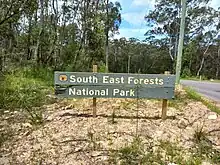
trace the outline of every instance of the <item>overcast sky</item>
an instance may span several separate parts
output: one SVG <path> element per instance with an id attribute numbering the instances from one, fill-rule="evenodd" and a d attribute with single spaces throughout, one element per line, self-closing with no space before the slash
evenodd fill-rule
<path id="1" fill-rule="evenodd" d="M 112 0 L 112 2 L 113 2 L 117 1 L 121 3 L 122 7 L 122 23 L 120 27 L 120 35 L 115 36 L 114 38 L 126 37 L 127 38 L 133 37 L 141 39 L 145 39 L 144 35 L 147 30 L 147 28 L 145 24 L 144 16 L 150 11 L 148 10 L 152 10 L 154 7 L 155 0 Z M 209 4 L 211 6 L 217 9 L 219 6 L 220 8 L 220 0 L 211 0 Z"/>

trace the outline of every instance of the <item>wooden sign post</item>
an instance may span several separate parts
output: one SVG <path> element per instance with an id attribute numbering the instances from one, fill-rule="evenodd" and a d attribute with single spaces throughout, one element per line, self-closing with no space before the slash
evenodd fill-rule
<path id="1" fill-rule="evenodd" d="M 168 100 L 167 99 L 163 99 L 162 106 L 162 119 L 165 120 L 167 116 L 167 110 Z M 169 75 L 171 73 L 169 71 L 165 71 L 165 75 Z"/>
<path id="2" fill-rule="evenodd" d="M 97 112 L 96 107 L 96 98 L 93 97 L 93 117 L 96 117 L 96 110 Z M 93 65 L 93 73 L 97 73 L 97 65 Z"/>

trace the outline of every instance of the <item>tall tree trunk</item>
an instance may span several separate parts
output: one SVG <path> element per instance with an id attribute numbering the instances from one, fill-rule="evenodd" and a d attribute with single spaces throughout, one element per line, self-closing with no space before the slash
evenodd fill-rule
<path id="1" fill-rule="evenodd" d="M 170 37 L 169 50 L 169 54 L 172 61 L 174 60 L 174 58 L 172 54 L 172 38 Z"/>
<path id="2" fill-rule="evenodd" d="M 51 21 L 52 26 L 53 24 L 53 29 L 51 29 L 52 33 L 51 32 L 50 43 L 49 53 L 47 58 L 45 62 L 46 64 L 53 65 L 52 61 L 56 58 L 56 54 L 57 38 L 57 30 L 58 18 L 57 14 L 58 16 L 58 4 L 57 0 L 52 0 L 52 7 L 54 14 L 53 20 L 52 18 Z M 54 53 L 54 58 L 53 56 Z"/>
<path id="3" fill-rule="evenodd" d="M 200 73 L 203 67 L 205 58 L 203 55 L 202 60 L 200 66 L 197 73 L 197 76 L 200 76 Z"/>
<path id="4" fill-rule="evenodd" d="M 87 19 L 87 12 L 89 8 L 89 2 L 91 1 L 87 1 L 87 4 L 86 1 L 84 1 L 84 5 L 83 16 L 81 32 L 81 36 L 79 37 L 81 37 L 80 41 L 80 45 L 78 50 L 76 54 L 75 55 L 73 65 L 74 63 L 74 70 L 76 65 L 77 59 L 78 58 L 80 54 L 82 49 L 83 49 L 83 45 L 85 44 L 85 40 L 87 31 L 87 26 L 86 28 L 87 24 L 87 21 L 86 23 Z M 79 3 L 77 6 L 78 9 L 79 5 Z M 74 16 L 75 18 L 76 14 L 76 12 Z M 83 2 L 82 0 L 81 2 Z"/>
<path id="5" fill-rule="evenodd" d="M 37 61 L 38 64 L 40 64 L 42 56 L 41 51 L 42 50 L 41 47 L 41 41 L 43 36 L 44 24 L 44 0 L 40 0 L 40 11 L 41 9 L 40 16 L 40 28 L 39 32 L 36 46 L 35 51 L 35 57 Z"/>
<path id="6" fill-rule="evenodd" d="M 217 60 L 216 73 L 216 79 L 218 79 L 219 75 L 220 61 L 220 45 L 218 48 L 218 56 Z"/>
<path id="7" fill-rule="evenodd" d="M 189 67 L 190 72 L 192 68 L 192 63 L 193 59 L 192 58 L 192 54 L 190 54 L 190 58 Z"/>
<path id="8" fill-rule="evenodd" d="M 130 63 L 131 59 L 130 61 L 131 57 L 129 54 L 128 59 L 128 66 L 127 73 L 130 73 Z"/>
<path id="9" fill-rule="evenodd" d="M 28 33 L 27 48 L 27 60 L 30 60 L 32 56 L 31 53 L 31 47 L 30 49 L 31 43 L 31 39 L 32 25 L 31 26 L 32 22 L 32 18 L 30 14 L 28 17 Z"/>
<path id="10" fill-rule="evenodd" d="M 175 49 L 174 58 L 177 57 L 178 49 L 178 34 L 176 37 L 175 45 Z"/>
<path id="11" fill-rule="evenodd" d="M 8 51 L 11 57 L 12 55 L 12 53 L 14 48 L 13 44 L 15 40 L 15 38 L 14 33 L 15 35 L 14 31 L 13 27 L 14 29 L 13 24 L 14 23 L 9 23 L 9 40 Z"/>
<path id="12" fill-rule="evenodd" d="M 216 69 L 216 79 L 218 79 L 219 71 L 219 66 L 217 66 Z"/>
<path id="13" fill-rule="evenodd" d="M 2 47 L 0 50 L 0 71 L 4 72 L 2 71 L 4 71 L 4 49 Z"/>
<path id="14" fill-rule="evenodd" d="M 203 54 L 202 60 L 199 68 L 197 72 L 197 77 L 200 76 L 200 73 L 202 69 L 204 64 L 205 56 L 208 50 L 210 45 L 208 45 L 204 53 Z M 209 44 L 209 43 L 208 42 L 208 44 Z"/>
<path id="15" fill-rule="evenodd" d="M 108 9 L 109 0 L 107 0 L 106 7 L 106 13 L 107 19 L 106 23 L 107 21 L 106 26 L 106 30 L 105 35 L 106 33 L 105 49 L 106 61 L 106 68 L 105 72 L 109 72 L 108 60 L 109 58 L 109 41 L 108 43 L 109 37 L 109 7 Z"/>
<path id="16" fill-rule="evenodd" d="M 106 68 L 105 72 L 108 73 L 109 71 L 108 61 L 109 57 L 109 48 L 108 37 L 109 39 L 108 34 L 108 30 L 106 30 L 106 38 L 105 47 L 106 61 Z"/>

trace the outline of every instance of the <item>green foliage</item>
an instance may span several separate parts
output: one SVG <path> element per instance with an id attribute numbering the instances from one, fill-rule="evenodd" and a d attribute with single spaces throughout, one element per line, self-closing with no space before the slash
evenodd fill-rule
<path id="1" fill-rule="evenodd" d="M 189 87 L 185 88 L 185 90 L 189 98 L 197 101 L 201 101 L 202 99 L 201 95 L 199 95 L 196 91 L 191 88 L 187 88 Z"/>
<path id="2" fill-rule="evenodd" d="M 115 153 L 113 153 L 111 159 L 110 157 L 110 162 L 116 164 L 117 164 L 119 161 L 121 165 L 137 165 L 141 163 L 146 163 L 145 152 L 143 146 L 142 144 L 141 146 L 141 140 L 139 138 L 135 138 L 131 144 L 124 147 L 120 149 Z"/>
<path id="3" fill-rule="evenodd" d="M 151 24 L 150 29 L 146 34 L 146 40 L 142 41 L 135 38 L 126 39 L 124 38 L 111 40 L 113 36 L 116 35 L 113 25 L 114 20 L 118 17 L 122 8 L 123 8 L 119 2 L 103 1 L 73 0 L 71 4 L 64 0 L 60 2 L 51 0 L 43 1 L 14 0 L 12 5 L 7 1 L 2 2 L 0 9 L 4 12 L 0 12 L 0 41 L 0 70 L 12 70 L 17 67 L 26 66 L 44 66 L 59 70 L 72 71 L 91 71 L 91 67 L 94 62 L 99 65 L 100 72 L 104 72 L 104 67 L 101 63 L 105 60 L 105 45 L 108 45 L 109 59 L 109 63 L 108 68 L 110 72 L 119 72 L 128 73 L 128 68 L 130 73 L 163 73 L 167 70 L 174 72 L 180 21 L 180 1 L 165 0 L 159 0 L 153 11 L 150 11 L 146 17 L 147 23 Z M 197 0 L 191 0 L 188 5 L 188 14 L 186 20 L 186 30 L 184 51 L 183 58 L 183 77 L 194 76 L 200 67 L 201 60 L 207 47 L 208 47 L 204 65 L 201 74 L 209 78 L 220 78 L 217 69 L 220 65 L 218 51 L 219 40 L 215 36 L 219 29 L 218 21 L 214 20 L 219 17 L 219 11 L 209 7 L 205 3 L 201 3 Z M 54 4 L 52 10 L 48 13 L 50 4 Z M 212 25 L 212 30 L 203 31 Z M 167 37 L 154 37 L 161 34 Z M 38 20 L 36 16 L 40 16 Z M 213 30 L 215 26 L 217 30 Z"/>
<path id="4" fill-rule="evenodd" d="M 198 126 L 194 133 L 193 137 L 195 142 L 198 143 L 199 143 L 204 140 L 206 140 L 206 136 L 207 136 L 205 132 L 203 131 L 203 127 L 201 127 L 199 128 Z"/>
<path id="5" fill-rule="evenodd" d="M 105 73 L 106 69 L 106 65 L 103 63 L 102 62 L 98 68 L 98 72 L 103 73 Z"/>
<path id="6" fill-rule="evenodd" d="M 200 52 L 199 51 L 199 43 L 195 40 L 193 40 L 193 41 L 186 45 L 185 46 L 182 62 L 182 65 L 183 69 L 182 76 L 185 78 L 193 76 L 191 75 L 196 75 L 197 67 L 195 63 L 195 61 L 197 61 L 196 57 L 197 57 Z M 186 67 L 186 69 L 188 70 L 184 71 Z"/>
<path id="7" fill-rule="evenodd" d="M 213 145 L 209 139 L 208 138 L 208 133 L 203 130 L 203 127 L 197 127 L 197 128 L 194 133 L 193 138 L 193 139 L 195 143 L 194 145 L 195 145 L 191 150 L 191 152 L 200 157 L 204 159 L 208 159 L 212 162 L 216 164 L 219 164 L 220 162 L 220 150 L 217 149 L 213 147 Z"/>
<path id="8" fill-rule="evenodd" d="M 202 75 L 198 77 L 197 76 L 183 77 L 181 78 L 183 79 L 197 81 L 209 81 L 207 77 L 203 75 Z M 219 82 L 219 80 L 214 80 L 214 82 Z M 201 79 L 200 80 L 200 78 L 201 78 Z M 210 80 L 210 82 L 211 82 L 211 81 Z"/>
<path id="9" fill-rule="evenodd" d="M 128 64 L 130 61 L 130 67 L 129 69 L 130 73 L 138 73 L 140 70 L 140 73 L 152 73 L 156 74 L 160 73 L 164 73 L 164 71 L 171 70 L 172 68 L 172 63 L 170 59 L 169 54 L 167 51 L 167 49 L 164 45 L 166 41 L 161 41 L 155 42 L 151 44 L 142 43 L 138 43 L 138 40 L 133 38 L 127 40 L 124 38 L 121 39 L 112 41 L 111 46 L 111 48 L 109 52 L 109 68 L 111 72 L 124 73 L 128 73 Z M 159 46 L 154 46 L 157 45 Z"/>
<path id="10" fill-rule="evenodd" d="M 220 65 L 219 61 L 220 61 L 218 42 L 219 39 L 216 39 L 218 35 L 219 22 L 215 20 L 219 17 L 219 9 L 215 9 L 206 4 L 211 0 L 191 0 L 186 2 L 187 4 L 187 10 L 186 21 L 183 56 L 182 61 L 183 77 L 194 76 L 202 74 L 209 78 L 214 78 L 218 79 L 220 75 L 218 69 Z M 148 37 L 145 40 L 153 44 L 158 40 L 158 36 L 162 35 L 166 35 L 166 40 L 164 44 L 167 50 L 166 54 L 170 56 L 172 60 L 172 65 L 175 64 L 175 59 L 177 54 L 180 24 L 181 8 L 181 1 L 167 0 L 158 0 L 154 10 L 150 11 L 145 17 L 147 24 L 148 22 L 149 30 L 144 34 Z M 202 61 L 203 57 L 205 57 L 205 61 L 203 64 Z M 215 27 L 214 29 L 209 26 Z M 163 65 L 163 62 L 159 63 Z M 158 41 L 163 41 L 161 39 Z"/>
<path id="11" fill-rule="evenodd" d="M 41 69 L 37 69 L 23 68 L 25 69 L 18 70 L 8 74 L 4 75 L 4 79 L 0 82 L 1 84 L 0 89 L 0 93 L 2 93 L 0 96 L 0 107 L 6 109 L 10 109 L 12 110 L 16 108 L 29 109 L 33 107 L 37 107 L 47 103 L 51 101 L 52 100 L 47 97 L 47 94 L 52 93 L 53 88 L 52 86 L 53 76 L 51 71 L 40 68 Z"/>
<path id="12" fill-rule="evenodd" d="M 42 86 L 44 83 L 45 85 L 43 86 L 53 86 L 54 77 L 53 79 L 54 74 L 52 69 L 48 67 L 47 68 L 37 67 L 27 67 L 19 69 L 16 71 L 12 71 L 12 74 L 14 74 L 16 78 L 17 77 L 22 77 L 32 79 L 34 79 L 38 81 L 41 81 Z"/>
<path id="13" fill-rule="evenodd" d="M 187 78 L 192 76 L 191 71 L 189 68 L 184 68 L 181 76 L 183 78 Z"/>

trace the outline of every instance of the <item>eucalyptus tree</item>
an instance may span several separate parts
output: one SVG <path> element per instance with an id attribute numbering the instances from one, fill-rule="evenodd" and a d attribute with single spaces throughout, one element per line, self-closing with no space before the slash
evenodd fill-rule
<path id="1" fill-rule="evenodd" d="M 149 31 L 146 32 L 146 36 L 151 40 L 154 40 L 158 35 L 162 35 L 163 38 L 167 38 L 170 42 L 166 45 L 169 47 L 169 54 L 173 62 L 175 62 L 175 60 L 177 49 L 177 44 L 179 33 L 180 19 L 180 15 L 181 7 L 180 0 L 157 0 L 154 10 L 149 12 L 145 17 L 148 24 L 151 27 Z M 219 19 L 218 11 L 213 8 L 209 6 L 209 0 L 187 0 L 187 12 L 185 32 L 185 36 L 184 45 L 187 46 L 191 42 L 200 36 L 207 36 L 206 39 L 203 39 L 203 44 L 200 44 L 200 49 L 207 48 L 212 43 L 215 33 L 213 30 L 219 23 L 218 17 Z M 203 57 L 200 63 L 202 64 L 196 68 L 198 74 L 200 74 L 200 71 L 203 65 Z M 210 33 L 213 34 L 208 36 L 206 34 Z M 206 53 L 205 49 L 203 54 L 207 54 Z"/>
<path id="2" fill-rule="evenodd" d="M 113 36 L 116 29 L 115 30 L 114 24 L 115 20 L 119 20 L 117 21 L 121 22 L 121 19 L 120 10 L 122 10 L 120 3 L 116 1 L 115 4 L 111 2 L 108 0 L 104 0 L 105 8 L 105 48 L 106 64 L 106 72 L 110 71 L 109 70 L 108 63 L 109 63 L 108 58 L 109 60 L 109 32 L 113 32 L 112 33 Z"/>
<path id="3" fill-rule="evenodd" d="M 3 1 L 1 0 L 0 3 L 0 72 L 4 67 L 5 66 L 6 68 L 6 64 L 4 64 L 5 59 L 12 56 L 12 55 L 18 51 L 14 49 L 20 49 L 16 47 L 18 41 L 18 37 L 23 27 L 20 26 L 20 20 L 22 19 L 23 15 L 31 12 L 36 6 L 36 2 L 35 0 L 31 1 L 25 0 L 13 0 Z M 13 56 L 13 58 L 17 58 L 17 56 Z"/>

